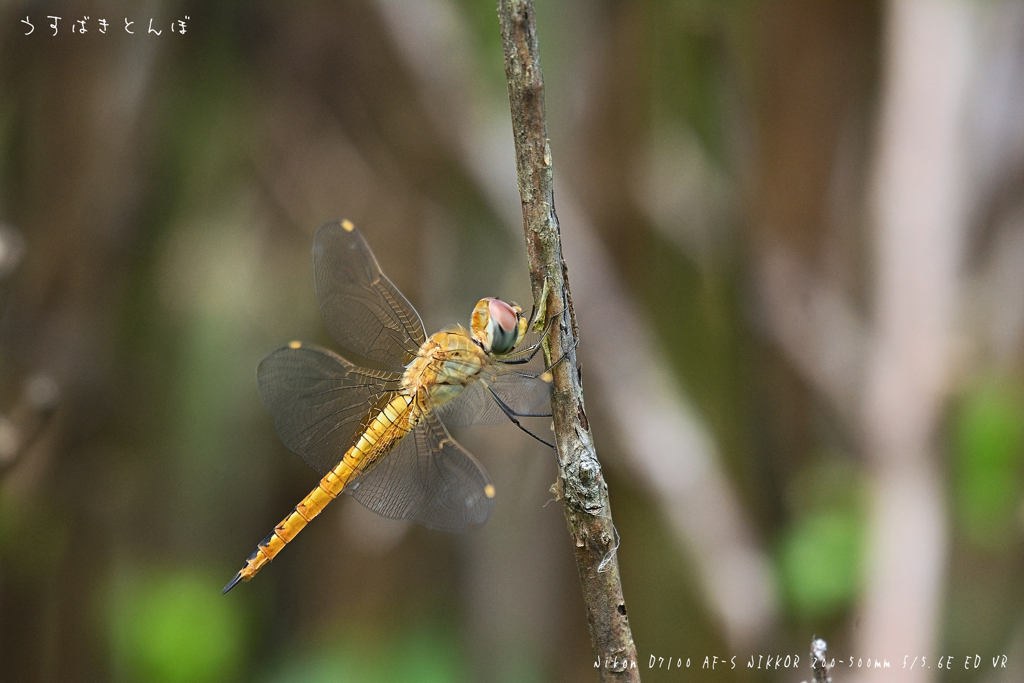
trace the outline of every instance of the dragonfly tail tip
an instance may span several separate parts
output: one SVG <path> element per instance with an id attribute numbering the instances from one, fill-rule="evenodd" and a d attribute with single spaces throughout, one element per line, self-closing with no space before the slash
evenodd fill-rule
<path id="1" fill-rule="evenodd" d="M 222 591 L 222 595 L 227 593 L 237 585 L 242 579 L 242 573 L 238 572 L 234 578 L 224 587 Z"/>

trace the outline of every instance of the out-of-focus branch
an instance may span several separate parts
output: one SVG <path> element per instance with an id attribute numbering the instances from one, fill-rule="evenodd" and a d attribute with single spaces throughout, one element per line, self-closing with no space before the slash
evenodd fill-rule
<path id="1" fill-rule="evenodd" d="M 1018 361 L 1024 335 L 1024 268 L 1024 128 L 1020 124 L 1020 113 L 1024 105 L 1024 5 L 1013 2 L 993 2 L 977 6 L 979 30 L 968 116 L 968 167 L 972 172 L 974 230 L 970 252 L 971 282 L 963 308 L 963 336 L 976 342 L 974 350 L 977 361 L 1001 368 L 1013 367 Z"/>
<path id="2" fill-rule="evenodd" d="M 829 283 L 814 276 L 795 254 L 779 243 L 767 247 L 755 273 L 758 300 L 756 314 L 761 324 L 786 355 L 789 361 L 817 391 L 829 399 L 851 427 L 859 425 L 865 350 L 867 341 L 863 324 L 845 295 Z"/>
<path id="3" fill-rule="evenodd" d="M 554 367 L 554 389 L 551 401 L 565 514 L 574 543 L 594 650 L 602 665 L 598 668 L 601 680 L 639 680 L 635 647 L 628 622 L 615 552 L 619 541 L 612 521 L 607 489 L 597 457 L 584 407 L 581 380 L 577 367 L 575 349 L 578 337 L 554 204 L 552 158 L 546 130 L 543 85 L 537 42 L 534 7 L 530 0 L 501 0 L 498 6 L 516 152 L 516 162 L 533 293 L 542 321 L 556 315 L 557 324 L 545 341 L 545 359 L 561 361 Z"/>
<path id="4" fill-rule="evenodd" d="M 152 82 L 157 56 L 167 50 L 168 41 L 90 41 L 41 44 L 18 41 L 23 46 L 6 52 L 0 68 L 6 98 L 15 104 L 11 128 L 20 138 L 9 161 L 21 189 L 5 197 L 7 210 L 31 239 L 25 266 L 11 292 L 11 313 L 3 330 L 5 368 L 31 368 L 52 378 L 60 392 L 60 410 L 27 452 L 23 447 L 34 428 L 28 422 L 10 442 L 21 462 L 4 480 L 5 494 L 43 504 L 59 497 L 59 518 L 69 525 L 58 556 L 75 560 L 32 565 L 32 572 L 5 571 L 2 592 L 5 618 L 0 623 L 0 649 L 6 678 L 23 681 L 47 677 L 63 680 L 111 678 L 109 659 L 90 655 L 95 639 L 89 616 L 96 607 L 88 596 L 109 574 L 110 545 L 123 529 L 102 529 L 104 524 L 120 525 L 132 515 L 93 515 L 108 449 L 95 448 L 96 427 L 117 396 L 112 392 L 113 362 L 123 360 L 116 343 L 131 266 L 142 252 L 132 248 L 139 231 L 150 223 L 140 219 L 152 146 Z M 55 398 L 54 384 L 28 382 L 24 406 L 44 416 Z M 49 636 L 52 648 L 41 648 L 39 613 L 59 627 Z M 91 485 L 81 485 L 83 471 L 98 475 Z M 3 28 L 11 27 L 16 18 L 4 13 Z M 26 527 L 22 540 L 34 538 Z"/>
<path id="5" fill-rule="evenodd" d="M 1010 367 L 1015 363 L 1024 340 L 1024 298 L 1020 294 L 1024 289 L 1024 206 L 998 226 L 986 259 L 972 275 L 964 308 L 964 336 L 969 338 L 967 333 L 983 330 L 983 335 L 974 335 L 977 347 L 975 351 L 981 361 L 993 361 L 1000 367 Z"/>
<path id="6" fill-rule="evenodd" d="M 43 431 L 57 406 L 59 392 L 56 382 L 47 374 L 37 373 L 26 380 L 17 403 L 8 411 L 0 415 L 0 477 L 15 467 Z M 25 254 L 25 240 L 18 229 L 0 222 L 0 284 L 4 284 L 21 263 Z"/>
<path id="7" fill-rule="evenodd" d="M 720 622 L 729 643 L 737 647 L 750 646 L 763 636 L 776 618 L 777 603 L 770 561 L 758 544 L 722 466 L 715 441 L 666 371 L 671 366 L 618 277 L 611 256 L 569 193 L 560 193 L 566 240 L 566 253 L 571 262 L 587 265 L 574 272 L 579 309 L 588 312 L 581 322 L 588 356 L 598 361 L 587 366 L 589 374 L 603 395 L 615 400 L 608 413 L 630 457 L 629 463 L 651 487 L 674 530 L 679 534 L 690 554 L 709 601 L 709 607 Z"/>
<path id="8" fill-rule="evenodd" d="M 59 389 L 54 379 L 48 375 L 38 374 L 28 377 L 18 402 L 10 411 L 0 416 L 0 476 L 11 470 L 21 459 L 44 430 L 58 405 Z"/>
<path id="9" fill-rule="evenodd" d="M 873 197 L 877 232 L 876 314 L 871 330 L 862 330 L 850 304 L 828 283 L 819 282 L 792 254 L 772 247 L 757 273 L 761 323 L 808 382 L 831 400 L 864 446 L 871 469 L 873 490 L 868 586 L 862 607 L 859 649 L 880 653 L 929 652 L 934 646 L 947 542 L 935 440 L 943 403 L 963 359 L 961 339 L 973 342 L 974 361 L 1005 367 L 1017 362 L 1024 326 L 1024 308 L 1020 296 L 1024 258 L 1020 183 L 1024 145 L 1020 125 L 1020 65 L 1024 60 L 1019 29 L 1024 20 L 1020 6 L 1010 3 L 980 5 L 902 0 L 888 6 L 888 78 Z M 979 229 L 969 290 L 960 286 L 968 223 Z M 882 674 L 867 671 L 863 680 L 881 680 Z M 914 680 L 928 680 L 927 670 L 913 672 Z"/>
<path id="10" fill-rule="evenodd" d="M 9 225 L 0 222 L 0 282 L 6 281 L 21 263 L 24 257 L 26 248 L 25 240 L 20 231 Z"/>
<path id="11" fill-rule="evenodd" d="M 942 501 L 943 493 L 934 443 L 951 374 L 952 338 L 966 223 L 962 129 L 972 46 L 970 5 L 933 0 L 893 0 L 887 7 L 886 81 L 873 189 L 876 251 L 875 332 L 870 349 L 864 401 L 864 440 L 873 478 L 867 580 L 856 650 L 893 660 L 909 652 L 927 655 L 934 652 L 947 541 Z M 903 679 L 912 683 L 930 680 L 931 673 L 923 669 L 905 673 Z M 861 681 L 881 681 L 889 675 L 873 668 L 861 674 Z"/>

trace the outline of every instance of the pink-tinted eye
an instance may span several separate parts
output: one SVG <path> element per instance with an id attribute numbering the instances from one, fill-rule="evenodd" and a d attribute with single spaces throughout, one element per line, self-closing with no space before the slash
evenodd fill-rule
<path id="1" fill-rule="evenodd" d="M 506 303 L 498 299 L 492 299 L 489 303 L 489 312 L 491 319 L 496 321 L 505 332 L 510 332 L 514 330 L 518 323 L 518 318 L 514 309 Z"/>

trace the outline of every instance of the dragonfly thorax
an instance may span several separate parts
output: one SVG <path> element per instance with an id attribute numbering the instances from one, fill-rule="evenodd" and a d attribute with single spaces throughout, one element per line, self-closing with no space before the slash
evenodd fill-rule
<path id="1" fill-rule="evenodd" d="M 454 330 L 438 332 L 428 338 L 420 348 L 415 359 L 408 365 L 403 375 L 403 389 L 407 394 L 428 396 L 433 405 L 438 406 L 457 397 L 467 385 L 476 380 L 481 370 L 488 362 L 487 353 L 470 336 L 468 331 L 461 327 Z"/>

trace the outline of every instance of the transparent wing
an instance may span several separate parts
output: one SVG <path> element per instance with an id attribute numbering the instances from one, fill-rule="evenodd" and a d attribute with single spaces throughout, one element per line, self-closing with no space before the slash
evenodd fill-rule
<path id="1" fill-rule="evenodd" d="M 344 351 L 396 370 L 403 368 L 414 356 L 425 339 L 425 331 L 419 315 L 407 300 L 382 272 L 375 258 L 357 229 L 346 230 L 340 222 L 334 221 L 322 225 L 315 235 L 313 253 L 315 286 L 322 317 L 329 332 Z"/>
<path id="2" fill-rule="evenodd" d="M 414 430 L 404 438 L 370 470 L 345 490 L 368 508 L 386 517 L 412 520 L 429 528 L 447 531 L 460 531 L 483 524 L 489 517 L 493 504 L 493 487 L 487 474 L 471 455 L 450 436 L 442 423 L 429 413 Z"/>
<path id="3" fill-rule="evenodd" d="M 277 433 L 286 446 L 322 475 L 334 467 L 353 443 L 357 430 L 373 407 L 391 398 L 399 387 L 401 376 L 395 373 L 362 369 L 334 353 L 312 345 L 303 345 L 298 348 L 284 347 L 276 350 L 261 361 L 257 371 L 259 390 L 264 404 L 274 420 Z"/>
<path id="4" fill-rule="evenodd" d="M 531 374 L 495 367 L 482 372 L 480 378 L 468 385 L 458 397 L 435 408 L 436 415 L 446 424 L 453 426 L 487 425 L 500 424 L 510 420 L 491 394 L 492 390 L 517 416 L 545 416 L 550 414 L 551 384 Z"/>

